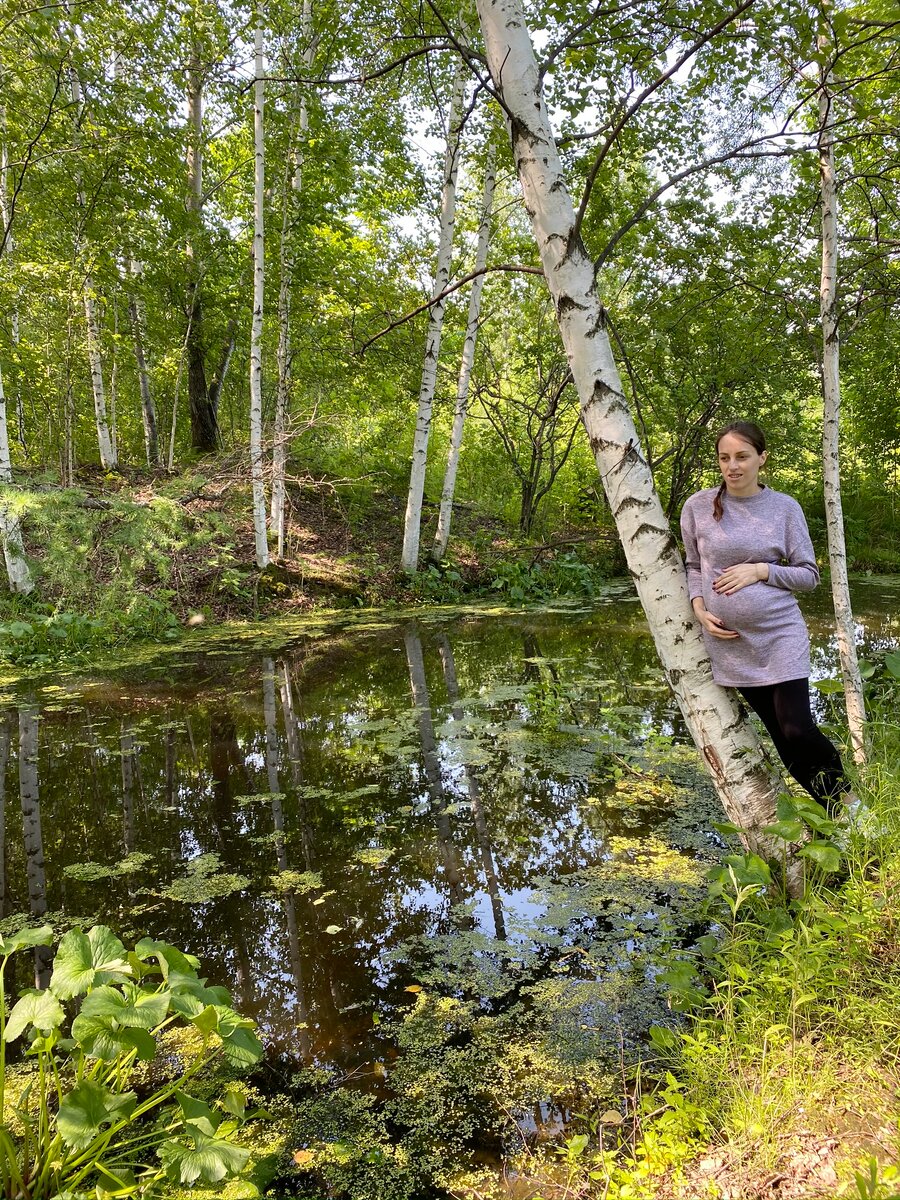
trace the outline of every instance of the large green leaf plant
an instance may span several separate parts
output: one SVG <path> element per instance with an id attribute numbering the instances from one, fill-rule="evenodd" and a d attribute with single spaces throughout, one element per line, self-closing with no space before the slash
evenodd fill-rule
<path id="1" fill-rule="evenodd" d="M 0 943 L 0 1197 L 33 1200 L 70 1200 L 147 1195 L 167 1178 L 178 1185 L 217 1182 L 244 1169 L 249 1152 L 234 1143 L 233 1136 L 248 1114 L 240 1091 L 224 1087 L 214 1107 L 186 1093 L 187 1084 L 216 1064 L 244 1070 L 257 1062 L 263 1051 L 251 1021 L 236 1014 L 226 989 L 209 985 L 197 974 L 198 960 L 164 943 L 144 938 L 130 952 L 107 926 L 69 930 L 59 944 L 47 989 L 24 991 L 8 1013 L 5 991 L 6 966 L 13 955 L 51 944 L 52 930 L 46 927 L 24 929 Z M 190 1051 L 173 1055 L 160 1036 L 177 1027 L 192 1033 Z M 7 1049 L 16 1043 L 25 1044 L 25 1071 L 7 1079 Z M 163 1057 L 165 1072 L 145 1065 Z"/>

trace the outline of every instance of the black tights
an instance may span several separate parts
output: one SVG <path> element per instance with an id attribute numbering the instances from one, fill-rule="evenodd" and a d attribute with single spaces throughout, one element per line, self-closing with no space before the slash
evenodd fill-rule
<path id="1" fill-rule="evenodd" d="M 802 678 L 768 685 L 738 688 L 739 692 L 758 715 L 769 733 L 779 755 L 789 773 L 820 803 L 829 806 L 850 789 L 837 749 L 816 725 L 811 713 L 808 679 Z"/>

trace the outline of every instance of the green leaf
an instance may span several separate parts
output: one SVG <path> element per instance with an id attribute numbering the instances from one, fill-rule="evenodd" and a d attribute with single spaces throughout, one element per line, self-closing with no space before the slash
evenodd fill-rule
<path id="1" fill-rule="evenodd" d="M 24 928 L 9 937 L 0 937 L 0 956 L 4 957 L 26 948 L 47 945 L 52 942 L 53 934 L 52 926 L 47 925 L 35 928 Z"/>
<path id="2" fill-rule="evenodd" d="M 224 1056 L 233 1067 L 245 1068 L 253 1065 L 263 1056 L 263 1046 L 254 1032 L 254 1021 L 241 1017 L 231 1009 L 215 1005 L 217 1020 L 216 1032 L 222 1040 Z"/>
<path id="3" fill-rule="evenodd" d="M 84 1079 L 74 1087 L 61 1103 L 57 1115 L 58 1130 L 65 1144 L 79 1150 L 85 1149 L 98 1134 L 103 1126 L 129 1117 L 134 1109 L 137 1097 L 133 1092 L 116 1095 L 92 1079 Z"/>
<path id="4" fill-rule="evenodd" d="M 798 818 L 781 820 L 763 828 L 762 832 L 789 843 L 799 841 L 804 835 L 806 828 L 805 824 Z"/>
<path id="5" fill-rule="evenodd" d="M 114 1019 L 120 1026 L 128 1028 L 151 1029 L 165 1020 L 169 1010 L 170 992 L 148 992 L 134 985 L 126 985 L 122 990 L 106 985 L 91 992 L 83 1002 L 80 1015 L 87 1017 L 106 1017 Z"/>
<path id="6" fill-rule="evenodd" d="M 246 1101 L 244 1095 L 240 1092 L 233 1089 L 228 1089 L 222 1098 L 221 1102 L 224 1109 L 233 1116 L 242 1121 L 246 1112 Z"/>
<path id="7" fill-rule="evenodd" d="M 811 682 L 812 686 L 824 695 L 840 693 L 843 689 L 843 682 L 839 679 L 830 678 Z"/>
<path id="8" fill-rule="evenodd" d="M 187 978 L 196 978 L 196 974 L 199 967 L 199 960 L 192 956 L 187 955 L 167 943 L 148 938 L 144 938 L 135 945 L 135 953 L 139 959 L 145 961 L 152 958 L 156 960 L 163 976 L 168 982 L 170 971 L 174 971 Z"/>
<path id="9" fill-rule="evenodd" d="M 205 1102 L 198 1100 L 183 1092 L 177 1091 L 176 1097 L 181 1108 L 185 1124 L 192 1133 L 198 1131 L 211 1137 L 216 1133 L 221 1119 Z"/>
<path id="10" fill-rule="evenodd" d="M 62 1007 L 56 997 L 47 991 L 31 991 L 23 994 L 10 1012 L 6 1027 L 5 1035 L 8 1042 L 14 1042 L 30 1025 L 45 1031 L 57 1028 L 62 1022 L 65 1015 Z"/>
<path id="11" fill-rule="evenodd" d="M 120 1027 L 116 1019 L 107 1012 L 84 1012 L 84 1006 L 72 1024 L 72 1035 L 88 1056 L 106 1061 L 113 1061 L 121 1055 L 128 1055 L 135 1049 L 141 1059 L 150 1060 L 156 1056 L 156 1042 L 146 1029 Z"/>
<path id="12" fill-rule="evenodd" d="M 834 873 L 840 869 L 842 857 L 838 848 L 829 842 L 817 840 L 807 843 L 800 851 L 801 855 L 810 859 L 825 873 Z"/>
<path id="13" fill-rule="evenodd" d="M 885 655 L 884 660 L 885 666 L 890 675 L 895 678 L 900 679 L 900 651 L 893 651 Z"/>
<path id="14" fill-rule="evenodd" d="M 242 1170 L 249 1157 L 249 1151 L 233 1145 L 224 1139 L 213 1137 L 198 1132 L 192 1135 L 194 1146 L 189 1147 L 173 1140 L 163 1143 L 159 1150 L 159 1155 L 169 1177 L 177 1183 L 190 1185 L 201 1179 L 209 1183 L 216 1183 L 230 1174 L 235 1174 Z"/>
<path id="15" fill-rule="evenodd" d="M 124 946 L 111 930 L 102 925 L 93 927 L 86 936 L 80 929 L 72 929 L 62 938 L 54 963 L 54 968 L 50 983 L 50 990 L 61 999 L 67 999 L 82 995 L 96 986 L 112 982 L 123 982 L 131 972 L 126 960 Z"/>

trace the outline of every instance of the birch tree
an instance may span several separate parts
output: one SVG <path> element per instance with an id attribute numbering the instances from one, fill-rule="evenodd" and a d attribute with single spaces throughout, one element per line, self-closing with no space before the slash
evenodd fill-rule
<path id="1" fill-rule="evenodd" d="M 96 288 L 92 268 L 88 265 L 84 273 L 81 288 L 85 320 L 87 352 L 90 370 L 96 429 L 101 464 L 105 470 L 116 470 L 117 456 L 108 421 L 102 359 L 102 341 L 96 299 Z M 80 129 L 85 115 L 85 106 L 83 88 L 77 70 L 72 67 L 69 76 L 75 123 L 75 149 L 77 154 L 81 143 Z M 76 243 L 76 258 L 83 256 L 88 263 L 91 253 L 82 225 Z M 78 174 L 76 189 L 78 206 L 85 219 L 89 210 L 82 180 Z"/>
<path id="2" fill-rule="evenodd" d="M 840 345 L 837 286 L 838 280 L 838 203 L 834 147 L 835 101 L 830 70 L 823 64 L 819 90 L 819 177 L 820 181 L 822 261 L 820 284 L 820 308 L 822 333 L 823 453 L 823 472 L 828 552 L 837 641 L 853 756 L 858 765 L 866 759 L 864 728 L 866 718 L 862 682 L 856 647 L 855 628 L 850 598 L 840 476 L 840 413 L 841 397 L 839 357 Z M 819 50 L 825 54 L 828 50 L 828 37 L 819 36 Z"/>
<path id="3" fill-rule="evenodd" d="M 458 380 L 448 459 L 443 485 L 436 533 L 430 557 L 434 563 L 439 563 L 445 555 L 449 539 L 454 495 L 465 421 L 467 413 L 471 378 L 475 357 L 481 310 L 481 301 L 490 240 L 490 230 L 495 184 L 495 147 L 492 142 L 488 147 L 474 270 L 476 274 L 470 294 L 465 337 Z"/>
<path id="4" fill-rule="evenodd" d="M 27 594 L 33 590 L 34 584 L 24 550 L 19 518 L 6 501 L 0 499 L 0 532 L 9 586 L 12 593 Z M 12 485 L 13 481 L 9 445 L 6 404 L 2 372 L 0 367 L 0 487 Z"/>
<path id="5" fill-rule="evenodd" d="M 262 426 L 262 342 L 265 270 L 264 253 L 264 72 L 263 9 L 259 7 L 255 32 L 254 129 L 254 217 L 253 250 L 253 303 L 250 351 L 250 452 L 256 563 L 261 571 L 269 562 L 267 538 L 265 489 L 263 471 Z"/>
<path id="6" fill-rule="evenodd" d="M 144 316 L 137 290 L 137 284 L 140 274 L 140 268 L 132 258 L 128 260 L 128 272 L 130 280 L 128 299 L 128 306 L 135 360 L 137 368 L 146 458 L 149 467 L 162 466 L 161 462 L 157 416 L 151 391 L 144 342 Z"/>
<path id="7" fill-rule="evenodd" d="M 291 330 L 291 299 L 295 261 L 295 237 L 294 228 L 302 186 L 305 144 L 309 122 L 305 91 L 301 90 L 291 157 L 285 172 L 280 250 L 280 275 L 277 312 L 278 332 L 277 361 L 278 376 L 273 441 L 271 526 L 276 538 L 276 556 L 281 560 L 285 551 L 285 475 L 288 449 L 287 426 L 290 403 L 292 363 Z M 306 77 L 311 72 L 315 51 L 312 30 L 312 0 L 303 0 L 301 21 L 302 61 Z"/>
<path id="8" fill-rule="evenodd" d="M 713 682 L 709 660 L 690 607 L 684 567 L 667 522 L 626 401 L 608 337 L 606 313 L 597 291 L 594 265 L 583 244 L 552 128 L 521 0 L 476 0 L 492 82 L 506 115 L 517 172 L 581 406 L 581 416 L 639 596 L 667 678 L 729 818 L 741 829 L 746 847 L 767 857 L 776 857 L 783 847 L 764 831 L 775 819 L 776 790 L 755 735 L 730 694 Z M 793 887 L 799 882 L 799 867 L 795 863 L 790 870 Z"/>
<path id="9" fill-rule="evenodd" d="M 417 570 L 427 458 L 445 307 L 445 301 L 441 298 L 449 282 L 456 209 L 456 188 L 459 156 L 460 118 L 464 88 L 462 69 L 457 65 L 453 78 L 442 183 L 438 250 L 432 297 L 435 302 L 430 306 L 413 448 L 409 488 L 404 523 L 404 537 L 401 564 L 404 571 L 413 575 Z"/>

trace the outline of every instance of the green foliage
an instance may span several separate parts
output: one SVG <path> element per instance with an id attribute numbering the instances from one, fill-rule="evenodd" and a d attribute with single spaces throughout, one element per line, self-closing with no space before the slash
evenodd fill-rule
<path id="1" fill-rule="evenodd" d="M 7 1014 L 6 967 L 11 957 L 29 950 L 42 954 L 53 938 L 50 926 L 22 930 L 0 940 L 0 1108 L 4 1121 L 0 1134 L 0 1192 L 5 1196 L 27 1195 L 32 1200 L 49 1200 L 60 1195 L 138 1196 L 157 1188 L 164 1179 L 187 1187 L 200 1180 L 213 1184 L 244 1169 L 249 1154 L 233 1138 L 248 1115 L 237 1093 L 226 1089 L 215 1108 L 185 1092 L 184 1087 L 220 1062 L 239 1070 L 253 1065 L 263 1053 L 252 1023 L 236 1014 L 224 989 L 207 986 L 197 972 L 198 961 L 164 943 L 143 939 L 130 952 L 107 926 L 69 930 L 59 943 L 46 991 L 24 991 Z M 10 1068 L 10 1050 L 25 1046 L 22 1065 Z M 162 1066 L 150 1077 L 142 1065 L 156 1061 Z M 171 1053 L 178 1030 L 190 1035 Z M 79 1002 L 73 1020 L 66 1013 L 72 1001 Z"/>

